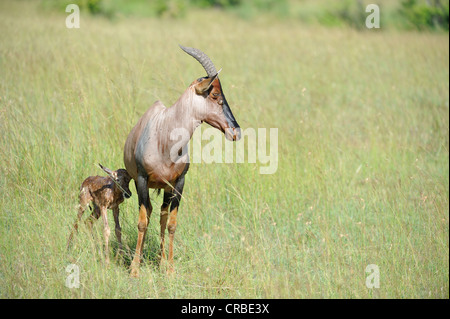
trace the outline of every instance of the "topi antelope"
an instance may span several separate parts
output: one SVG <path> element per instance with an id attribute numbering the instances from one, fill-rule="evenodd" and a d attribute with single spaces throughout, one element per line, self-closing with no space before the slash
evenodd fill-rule
<path id="1" fill-rule="evenodd" d="M 187 145 L 194 131 L 201 123 L 205 122 L 223 132 L 228 140 L 235 141 L 240 139 L 240 128 L 232 113 L 223 93 L 216 69 L 209 57 L 198 49 L 180 46 L 182 50 L 196 59 L 205 69 L 208 76 L 199 78 L 191 83 L 187 89 L 173 106 L 166 108 L 160 100 L 154 103 L 139 120 L 129 134 L 124 147 L 124 161 L 126 169 L 134 180 L 138 196 L 139 209 L 138 232 L 138 238 L 134 257 L 130 267 L 132 276 L 138 276 L 142 252 L 149 219 L 152 212 L 152 207 L 149 197 L 149 188 L 164 190 L 163 203 L 161 207 L 160 224 L 160 233 L 161 263 L 166 259 L 165 250 L 165 231 L 167 226 L 169 237 L 168 271 L 173 273 L 173 246 L 174 236 L 177 224 L 177 214 L 185 181 L 185 175 L 189 167 L 187 150 Z M 188 133 L 182 135 L 180 141 L 174 138 L 174 132 L 180 131 Z"/>
<path id="2" fill-rule="evenodd" d="M 78 211 L 77 219 L 67 242 L 67 247 L 69 248 L 75 231 L 78 231 L 78 223 L 81 219 L 84 212 L 89 204 L 93 202 L 93 209 L 90 217 L 87 221 L 88 226 L 91 228 L 93 221 L 97 220 L 101 214 L 104 223 L 105 257 L 107 263 L 109 263 L 109 239 L 110 231 L 107 218 L 107 209 L 112 209 L 115 223 L 115 233 L 119 243 L 119 252 L 122 252 L 121 229 L 119 222 L 119 206 L 124 200 L 124 198 L 128 198 L 132 195 L 129 189 L 129 184 L 131 177 L 125 169 L 120 169 L 113 171 L 99 164 L 102 170 L 107 173 L 110 177 L 94 176 L 90 176 L 84 180 L 80 188 Z"/>

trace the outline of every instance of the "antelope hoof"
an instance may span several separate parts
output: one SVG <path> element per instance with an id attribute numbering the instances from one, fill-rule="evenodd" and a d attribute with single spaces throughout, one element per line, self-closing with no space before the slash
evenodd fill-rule
<path id="1" fill-rule="evenodd" d="M 130 275 L 131 277 L 138 278 L 139 276 L 139 262 L 137 262 L 134 260 L 133 260 L 130 267 L 131 269 Z"/>
<path id="2" fill-rule="evenodd" d="M 175 273 L 175 271 L 173 265 L 168 265 L 167 269 L 166 270 L 167 275 L 171 277 L 173 277 Z"/>
<path id="3" fill-rule="evenodd" d="M 139 268 L 133 267 L 131 269 L 130 276 L 134 278 L 138 278 L 139 276 Z"/>

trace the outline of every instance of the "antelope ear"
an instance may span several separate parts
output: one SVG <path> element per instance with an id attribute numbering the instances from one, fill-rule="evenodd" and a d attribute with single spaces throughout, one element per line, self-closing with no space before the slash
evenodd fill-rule
<path id="1" fill-rule="evenodd" d="M 209 90 L 210 86 L 211 86 L 213 81 L 217 78 L 219 74 L 222 69 L 220 69 L 214 76 L 205 78 L 200 82 L 195 85 L 195 87 L 196 93 L 200 95 L 204 93 Z"/>

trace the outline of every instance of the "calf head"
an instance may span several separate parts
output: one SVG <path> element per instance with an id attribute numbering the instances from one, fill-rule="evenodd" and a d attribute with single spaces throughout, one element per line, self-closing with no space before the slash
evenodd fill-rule
<path id="1" fill-rule="evenodd" d="M 115 171 L 110 170 L 110 169 L 99 164 L 102 169 L 103 170 L 117 183 L 118 183 L 123 190 L 124 195 L 125 199 L 131 197 L 131 192 L 129 188 L 129 184 L 132 178 L 129 174 L 125 169 L 119 169 Z"/>

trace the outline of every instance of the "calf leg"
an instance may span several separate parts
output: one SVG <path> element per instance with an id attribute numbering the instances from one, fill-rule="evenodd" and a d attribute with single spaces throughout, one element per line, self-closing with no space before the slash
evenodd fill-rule
<path id="1" fill-rule="evenodd" d="M 100 207 L 98 206 L 94 203 L 93 206 L 94 207 L 91 214 L 86 220 L 85 222 L 88 227 L 90 231 L 92 231 L 92 227 L 94 222 L 99 219 L 99 218 L 101 214 Z"/>
<path id="2" fill-rule="evenodd" d="M 121 237 L 121 227 L 119 221 L 119 207 L 117 207 L 113 209 L 113 213 L 115 224 L 115 232 L 119 245 L 119 253 L 123 252 L 122 242 Z"/>
<path id="3" fill-rule="evenodd" d="M 104 225 L 104 231 L 103 229 L 105 244 L 105 249 L 104 247 L 105 253 L 105 258 L 106 264 L 109 264 L 109 243 L 110 229 L 108 224 L 107 213 L 107 208 L 103 206 L 100 209 L 102 218 Z"/>
<path id="4" fill-rule="evenodd" d="M 78 208 L 77 219 L 74 224 L 67 243 L 67 248 L 69 248 L 75 231 L 78 231 L 78 225 L 87 206 L 92 199 L 90 195 L 88 190 L 86 188 L 82 188 L 82 189 L 79 196 L 79 203 Z"/>

